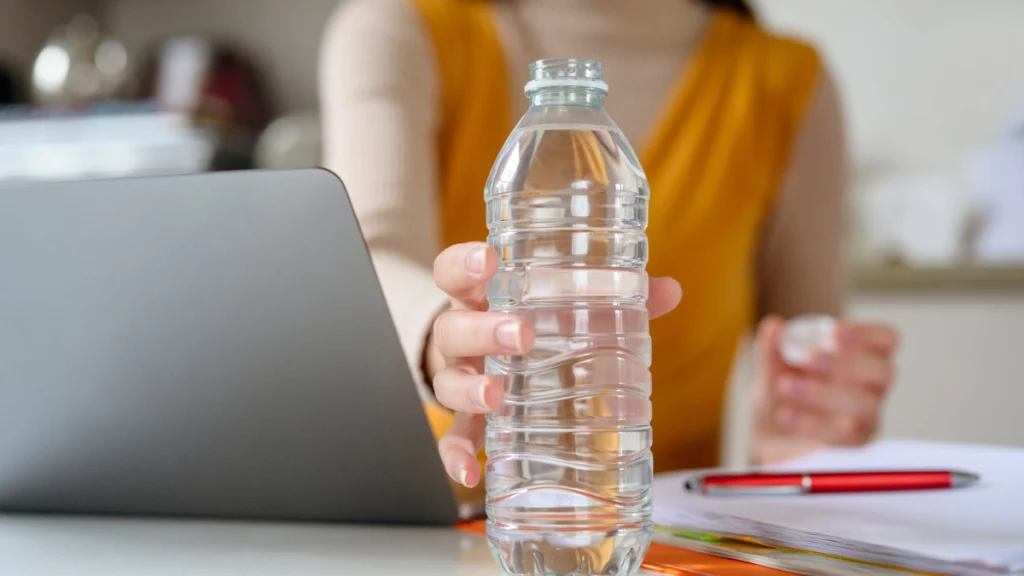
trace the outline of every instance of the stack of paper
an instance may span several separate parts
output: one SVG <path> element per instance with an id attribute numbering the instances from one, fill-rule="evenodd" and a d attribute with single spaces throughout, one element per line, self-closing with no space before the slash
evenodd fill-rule
<path id="1" fill-rule="evenodd" d="M 745 537 L 763 544 L 933 573 L 950 574 L 1024 574 L 1024 450 L 995 447 L 914 442 L 882 442 L 866 449 L 831 449 L 772 470 L 801 471 L 940 469 L 963 470 L 980 474 L 983 480 L 970 488 L 929 491 L 823 495 L 745 497 L 709 496 L 687 493 L 681 486 L 688 474 L 670 474 L 654 480 L 655 522 L 660 525 L 729 537 Z"/>

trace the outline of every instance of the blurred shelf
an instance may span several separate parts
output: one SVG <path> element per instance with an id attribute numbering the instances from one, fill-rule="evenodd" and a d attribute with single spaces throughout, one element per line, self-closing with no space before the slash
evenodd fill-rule
<path id="1" fill-rule="evenodd" d="M 1019 292 L 1024 294 L 1024 263 L 1016 265 L 957 264 L 946 267 L 919 267 L 871 265 L 854 267 L 852 276 L 854 291 L 859 292 L 961 292 L 976 291 Z"/>

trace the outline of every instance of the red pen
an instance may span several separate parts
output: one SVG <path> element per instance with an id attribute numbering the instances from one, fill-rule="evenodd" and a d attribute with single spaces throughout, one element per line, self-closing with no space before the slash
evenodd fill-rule
<path id="1" fill-rule="evenodd" d="M 926 490 L 958 488 L 971 485 L 980 479 L 978 475 L 962 471 L 919 470 L 913 471 L 808 472 L 798 473 L 711 474 L 691 477 L 684 482 L 685 490 L 710 495 L 781 495 Z"/>

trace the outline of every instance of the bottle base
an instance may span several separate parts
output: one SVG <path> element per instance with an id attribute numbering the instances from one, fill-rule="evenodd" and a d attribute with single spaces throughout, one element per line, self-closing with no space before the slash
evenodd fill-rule
<path id="1" fill-rule="evenodd" d="M 491 553 L 508 576 L 630 576 L 638 571 L 650 545 L 653 535 L 653 525 L 637 525 L 629 527 L 613 527 L 603 530 L 576 530 L 572 531 L 524 529 L 516 527 L 500 526 L 488 520 L 487 537 Z"/>

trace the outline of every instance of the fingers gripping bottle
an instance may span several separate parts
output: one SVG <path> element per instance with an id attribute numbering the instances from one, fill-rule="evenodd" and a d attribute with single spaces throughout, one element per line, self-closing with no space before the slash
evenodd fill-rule
<path id="1" fill-rule="evenodd" d="M 488 357 L 487 372 L 501 377 L 507 394 L 502 409 L 489 416 L 486 436 L 488 541 L 499 564 L 511 575 L 627 575 L 637 571 L 652 538 L 651 483 L 652 479 L 650 377 L 651 348 L 646 300 L 648 182 L 635 153 L 603 106 L 608 89 L 599 62 L 582 59 L 559 59 L 534 62 L 526 93 L 532 104 L 503 147 L 485 188 L 489 241 L 499 254 L 499 271 L 487 289 L 490 310 L 526 317 L 536 328 L 536 346 L 528 356 Z"/>

